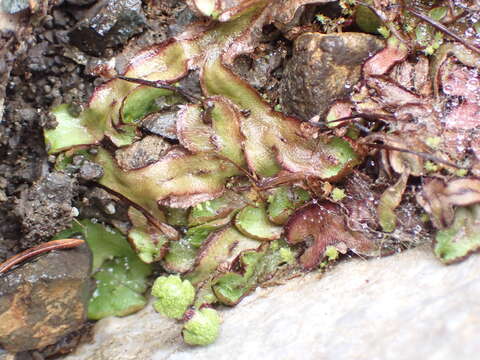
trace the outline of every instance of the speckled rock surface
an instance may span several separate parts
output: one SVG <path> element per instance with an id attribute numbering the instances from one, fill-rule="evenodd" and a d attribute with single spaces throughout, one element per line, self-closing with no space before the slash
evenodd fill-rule
<path id="1" fill-rule="evenodd" d="M 81 346 L 68 360 L 107 360 L 152 359 L 156 360 L 211 359 L 322 359 L 343 360 L 360 359 L 371 360 L 404 359 L 469 360 L 477 358 L 480 346 L 477 337 L 480 327 L 480 256 L 474 255 L 465 262 L 447 267 L 439 263 L 427 248 L 418 248 L 391 257 L 369 260 L 353 259 L 341 263 L 321 278 L 316 274 L 289 281 L 286 285 L 260 290 L 243 300 L 237 307 L 221 311 L 224 321 L 219 339 L 215 344 L 200 349 L 183 345 L 180 335 L 180 325 L 156 314 L 150 306 L 132 317 L 104 319 L 97 324 L 94 343 Z"/>
<path id="2" fill-rule="evenodd" d="M 307 120 L 318 114 L 322 116 L 335 100 L 346 98 L 353 90 L 353 86 L 360 80 L 361 72 L 361 66 L 366 60 L 383 48 L 384 44 L 379 38 L 368 34 L 347 32 L 347 33 L 332 34 L 308 33 L 303 34 L 295 40 L 292 57 L 286 66 L 284 72 L 285 76 L 282 80 L 282 97 L 281 102 L 284 109 L 291 114 Z"/>
<path id="3" fill-rule="evenodd" d="M 83 324 L 86 318 L 87 305 L 93 289 L 93 285 L 89 276 L 92 262 L 91 252 L 85 244 L 74 249 L 58 251 L 52 251 L 18 267 L 0 276 L 0 348 L 15 352 L 39 348 L 55 343 L 63 336 L 80 328 Z"/>

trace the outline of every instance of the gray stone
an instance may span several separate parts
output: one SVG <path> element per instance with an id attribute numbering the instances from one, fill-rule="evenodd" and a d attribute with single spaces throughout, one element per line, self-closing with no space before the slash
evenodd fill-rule
<path id="1" fill-rule="evenodd" d="M 82 345 L 68 360 L 100 359 L 104 360 L 151 359 L 158 360 L 209 359 L 316 359 L 349 360 L 353 359 L 388 360 L 434 359 L 439 360 L 470 360 L 478 357 L 479 343 L 477 337 L 480 327 L 480 258 L 475 255 L 462 263 L 445 267 L 432 254 L 430 248 L 416 248 L 394 256 L 366 261 L 358 258 L 342 262 L 322 276 L 312 273 L 302 278 L 294 279 L 281 286 L 258 290 L 235 307 L 221 311 L 224 320 L 220 336 L 216 343 L 207 347 L 190 347 L 182 343 L 179 324 L 155 313 L 151 306 L 132 316 L 124 318 L 110 318 L 99 321 L 96 326 L 94 343 Z"/>
<path id="2" fill-rule="evenodd" d="M 79 170 L 79 177 L 84 180 L 89 181 L 97 180 L 98 179 L 103 176 L 104 172 L 102 167 L 100 165 L 90 161 L 84 161 L 81 166 Z"/>
<path id="3" fill-rule="evenodd" d="M 65 335 L 80 328 L 86 319 L 88 301 L 91 295 L 92 283 L 90 276 L 92 257 L 88 248 L 85 244 L 71 250 L 53 251 L 27 262 L 0 276 L 0 347 L 12 352 L 17 352 L 41 348 L 56 342 Z"/>
<path id="4" fill-rule="evenodd" d="M 75 193 L 75 182 L 68 176 L 59 172 L 49 174 L 27 191 L 22 192 L 20 200 L 16 207 L 16 212 L 22 219 L 22 224 L 25 238 L 32 241 L 32 245 L 44 241 L 65 228 L 72 221 L 72 200 Z"/>
<path id="5" fill-rule="evenodd" d="M 3 0 L 0 5 L 0 10 L 2 10 L 6 12 L 6 13 L 13 14 L 23 11 L 29 8 L 30 7 L 29 2 L 28 0 Z M 36 1 L 32 2 L 36 4 Z"/>
<path id="6" fill-rule="evenodd" d="M 149 135 L 127 147 L 121 148 L 116 151 L 115 157 L 120 167 L 125 170 L 132 170 L 141 168 L 149 165 L 159 160 L 162 155 L 169 149 L 170 145 L 162 137 L 151 135 Z"/>
<path id="7" fill-rule="evenodd" d="M 368 59 L 384 47 L 384 42 L 375 36 L 361 33 L 344 33 L 334 34 L 306 33 L 295 39 L 293 55 L 283 71 L 285 75 L 282 81 L 281 102 L 284 110 L 305 120 L 309 120 L 316 115 L 324 115 L 332 103 L 339 99 L 346 98 L 353 91 L 353 87 L 361 78 L 361 65 Z"/>
<path id="8" fill-rule="evenodd" d="M 147 116 L 143 119 L 141 124 L 142 128 L 151 133 L 157 135 L 164 137 L 171 140 L 178 140 L 176 132 L 176 122 L 178 110 L 172 111 L 165 111 L 151 114 Z"/>

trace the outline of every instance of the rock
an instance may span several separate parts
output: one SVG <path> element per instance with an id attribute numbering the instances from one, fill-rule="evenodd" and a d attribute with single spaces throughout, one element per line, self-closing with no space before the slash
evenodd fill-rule
<path id="1" fill-rule="evenodd" d="M 115 157 L 120 167 L 125 170 L 131 170 L 141 168 L 158 161 L 160 158 L 171 145 L 159 136 L 150 135 L 152 136 L 147 136 L 141 140 L 134 143 L 130 146 L 118 149 L 115 154 Z"/>
<path id="2" fill-rule="evenodd" d="M 173 37 L 178 35 L 182 33 L 182 32 L 186 30 L 187 26 L 199 20 L 197 16 L 189 7 L 185 7 L 184 9 L 177 14 L 175 18 L 175 22 L 168 26 L 169 33 L 169 37 Z"/>
<path id="3" fill-rule="evenodd" d="M 16 212 L 22 219 L 22 226 L 25 234 L 25 238 L 35 241 L 37 243 L 54 235 L 65 228 L 72 221 L 72 207 L 71 205 L 75 190 L 74 181 L 66 175 L 61 173 L 50 173 L 29 190 L 22 193 L 21 198 L 16 207 Z"/>
<path id="4" fill-rule="evenodd" d="M 65 335 L 80 328 L 86 319 L 88 301 L 91 295 L 92 283 L 90 276 L 92 257 L 87 245 L 82 245 L 72 250 L 52 251 L 20 266 L 0 276 L 0 347 L 12 352 L 17 352 L 41 348 L 56 342 Z"/>
<path id="5" fill-rule="evenodd" d="M 137 314 L 126 318 L 107 318 L 96 323 L 94 343 L 81 345 L 74 354 L 67 356 L 67 360 L 110 359 L 122 360 L 133 359 L 177 360 L 190 359 L 232 359 L 232 348 L 236 359 L 297 359 L 300 353 L 302 359 L 348 360 L 353 359 L 382 359 L 409 360 L 413 359 L 468 360 L 477 358 L 478 350 L 477 334 L 480 330 L 478 315 L 480 311 L 480 257 L 476 254 L 460 264 L 444 266 L 434 257 L 429 247 L 410 249 L 398 255 L 368 261 L 358 258 L 343 261 L 321 277 L 315 273 L 288 281 L 286 285 L 258 290 L 235 307 L 220 312 L 224 320 L 218 341 L 207 347 L 191 347 L 184 345 L 180 336 L 181 325 L 158 314 L 149 306 Z"/>
<path id="6" fill-rule="evenodd" d="M 253 56 L 243 55 L 236 58 L 233 64 L 233 71 L 245 80 L 251 85 L 257 89 L 262 89 L 268 86 L 272 88 L 275 84 L 275 79 L 272 79 L 272 73 L 281 66 L 287 55 L 287 48 L 281 43 L 276 44 L 276 45 L 254 54 Z"/>
<path id="7" fill-rule="evenodd" d="M 79 177 L 84 180 L 89 181 L 97 180 L 98 179 L 103 176 L 104 172 L 102 167 L 100 165 L 90 161 L 86 160 L 82 164 L 79 170 Z"/>
<path id="8" fill-rule="evenodd" d="M 145 17 L 143 13 L 141 0 L 106 0 L 93 7 L 87 14 L 75 27 L 69 34 L 69 39 L 70 43 L 85 52 L 91 55 L 98 56 L 103 55 L 106 49 L 120 46 L 133 36 L 141 32 L 146 23 Z"/>
<path id="9" fill-rule="evenodd" d="M 16 360 L 15 358 L 15 354 L 10 353 L 4 350 L 0 349 L 0 360 Z"/>
<path id="10" fill-rule="evenodd" d="M 13 14 L 26 10 L 30 8 L 29 1 L 30 0 L 2 0 L 0 9 L 9 14 Z M 32 1 L 32 4 L 37 4 L 37 1 Z"/>
<path id="11" fill-rule="evenodd" d="M 304 33 L 295 40 L 292 58 L 288 62 L 284 70 L 285 75 L 282 80 L 281 101 L 284 110 L 290 114 L 297 116 L 305 120 L 309 120 L 316 115 L 324 115 L 330 105 L 336 100 L 347 97 L 353 91 L 353 87 L 361 78 L 361 66 L 366 60 L 384 47 L 384 42 L 372 35 L 359 33 L 343 33 L 328 35 L 317 33 Z"/>
<path id="12" fill-rule="evenodd" d="M 66 4 L 67 3 L 71 5 L 82 6 L 89 5 L 97 1 L 98 0 L 66 0 Z"/>
<path id="13" fill-rule="evenodd" d="M 142 121 L 141 125 L 143 129 L 153 134 L 161 136 L 171 140 L 178 140 L 176 132 L 176 122 L 178 110 L 170 110 L 151 114 L 145 117 Z"/>
<path id="14" fill-rule="evenodd" d="M 21 26 L 21 20 L 22 14 L 10 14 L 6 12 L 2 11 L 1 6 L 0 8 L 0 31 L 17 31 Z"/>

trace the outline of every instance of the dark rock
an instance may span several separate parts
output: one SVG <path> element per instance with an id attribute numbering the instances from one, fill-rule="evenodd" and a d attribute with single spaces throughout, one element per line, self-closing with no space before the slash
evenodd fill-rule
<path id="1" fill-rule="evenodd" d="M 153 134 L 157 135 L 173 140 L 178 140 L 176 132 L 176 126 L 177 112 L 179 112 L 175 110 L 173 111 L 167 111 L 155 113 L 151 114 L 144 118 L 141 125 L 143 129 Z"/>
<path id="2" fill-rule="evenodd" d="M 272 85 L 272 73 L 281 66 L 287 55 L 287 48 L 281 43 L 273 46 L 260 54 L 255 54 L 253 58 L 247 55 L 239 56 L 234 62 L 233 67 L 233 71 L 255 88 L 260 90 Z"/>
<path id="3" fill-rule="evenodd" d="M 64 174 L 58 173 L 51 173 L 30 189 L 22 193 L 16 208 L 16 213 L 21 217 L 23 230 L 26 238 L 34 240 L 47 239 L 65 228 L 72 221 L 72 208 L 71 204 L 74 196 L 74 182 L 71 178 Z"/>
<path id="4" fill-rule="evenodd" d="M 106 0 L 93 7 L 95 8 L 82 19 L 69 34 L 70 43 L 85 52 L 92 55 L 97 56 L 103 55 L 107 49 L 117 47 L 123 44 L 134 35 L 141 32 L 146 23 L 140 0 Z"/>
<path id="5" fill-rule="evenodd" d="M 98 187 L 90 187 L 92 188 L 87 188 L 85 194 L 83 195 L 82 202 L 79 206 L 81 218 L 94 218 L 102 222 L 114 223 L 118 229 L 117 225 L 129 221 L 127 212 L 128 208 L 121 200 L 105 190 Z"/>
<path id="6" fill-rule="evenodd" d="M 200 83 L 200 71 L 196 70 L 198 71 L 190 71 L 186 77 L 182 78 L 179 82 L 179 86 L 187 90 L 194 95 L 198 96 L 199 97 L 203 96 L 203 94 Z"/>
<path id="7" fill-rule="evenodd" d="M 148 136 L 139 141 L 134 143 L 128 147 L 122 148 L 116 151 L 115 156 L 119 166 L 125 170 L 131 170 L 141 168 L 158 161 L 170 146 L 170 144 L 160 137 L 151 135 L 153 136 Z"/>
<path id="8" fill-rule="evenodd" d="M 199 20 L 195 13 L 188 7 L 186 7 L 176 15 L 176 21 L 172 24 L 170 24 L 168 28 L 169 32 L 169 36 L 173 37 L 174 36 L 178 35 L 184 31 L 185 31 L 186 27 L 191 24 Z"/>
<path id="9" fill-rule="evenodd" d="M 46 71 L 52 64 L 51 59 L 45 56 L 45 53 L 49 44 L 45 40 L 44 42 L 39 43 L 31 48 L 28 52 L 29 62 L 27 65 L 28 69 L 33 72 L 37 72 Z"/>
<path id="10" fill-rule="evenodd" d="M 284 110 L 307 121 L 315 115 L 324 115 L 330 105 L 336 100 L 348 97 L 353 90 L 353 86 L 361 79 L 361 65 L 368 59 L 384 47 L 384 42 L 375 36 L 361 33 L 343 33 L 328 35 L 317 33 L 306 33 L 295 39 L 293 55 L 287 64 L 284 71 L 285 76 L 282 80 L 281 101 Z"/>
<path id="11" fill-rule="evenodd" d="M 74 249 L 58 251 L 52 251 L 20 266 L 0 276 L 0 346 L 9 351 L 17 352 L 40 348 L 53 344 L 65 335 L 80 328 L 86 319 L 88 301 L 91 295 L 92 283 L 90 276 L 92 257 L 88 248 L 85 244 Z"/>
<path id="12" fill-rule="evenodd" d="M 82 6 L 90 5 L 97 1 L 98 0 L 66 0 L 66 4 L 67 3 L 71 5 Z"/>
<path id="13" fill-rule="evenodd" d="M 59 9 L 54 9 L 53 12 L 53 20 L 54 24 L 61 27 L 65 27 L 68 23 L 69 20 L 67 16 L 64 12 Z"/>
<path id="14" fill-rule="evenodd" d="M 84 180 L 89 181 L 90 181 L 98 179 L 103 176 L 104 172 L 102 167 L 100 165 L 90 161 L 84 161 L 81 166 L 79 170 L 79 177 Z"/>

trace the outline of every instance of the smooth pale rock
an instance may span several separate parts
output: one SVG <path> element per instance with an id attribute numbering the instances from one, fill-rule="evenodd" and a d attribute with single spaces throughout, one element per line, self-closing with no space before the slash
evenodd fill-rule
<path id="1" fill-rule="evenodd" d="M 352 93 L 354 85 L 361 79 L 361 67 L 364 62 L 384 47 L 384 42 L 375 36 L 361 33 L 346 32 L 335 34 L 307 33 L 301 35 L 295 40 L 292 57 L 285 67 L 281 90 L 281 102 L 283 107 L 288 113 L 299 117 L 307 121 L 316 115 L 323 116 L 332 103 L 336 100 L 346 98 Z"/>
<path id="2" fill-rule="evenodd" d="M 13 352 L 17 352 L 41 348 L 56 342 L 64 336 L 82 327 L 86 319 L 87 307 L 93 288 L 90 277 L 92 256 L 88 247 L 84 244 L 74 249 L 49 252 L 19 266 L 0 276 L 0 348 Z"/>
<path id="3" fill-rule="evenodd" d="M 3 31 L 17 31 L 20 27 L 20 26 L 22 15 L 14 14 L 10 14 L 0 9 L 0 30 Z"/>
<path id="4" fill-rule="evenodd" d="M 216 343 L 207 347 L 190 347 L 183 344 L 180 335 L 180 325 L 155 313 L 150 306 L 133 317 L 104 319 L 96 325 L 95 343 L 82 345 L 68 360 L 84 360 L 88 359 L 107 360 L 152 359 L 156 360 L 249 359 L 290 359 L 375 360 L 402 359 L 469 360 L 478 358 L 480 323 L 480 256 L 474 255 L 463 263 L 445 266 L 435 259 L 429 248 L 417 248 L 394 256 L 366 261 L 358 258 L 342 262 L 322 277 L 316 274 L 289 281 L 286 285 L 260 290 L 243 300 L 237 307 L 221 311 L 224 320 L 220 336 Z"/>

